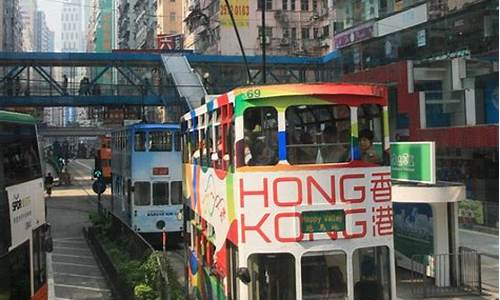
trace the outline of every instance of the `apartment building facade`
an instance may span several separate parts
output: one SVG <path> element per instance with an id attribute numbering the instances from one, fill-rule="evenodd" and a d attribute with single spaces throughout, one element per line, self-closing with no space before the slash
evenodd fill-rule
<path id="1" fill-rule="evenodd" d="M 242 43 L 247 55 L 260 55 L 264 40 L 267 55 L 310 56 L 320 56 L 332 51 L 332 29 L 335 13 L 330 1 L 322 0 L 265 0 L 265 28 L 262 30 L 262 1 L 240 1 L 232 1 L 233 5 L 232 10 L 238 30 L 242 37 Z M 189 0 L 185 6 L 185 47 L 199 53 L 229 55 L 241 55 L 241 53 L 227 7 L 224 0 Z"/>
<path id="2" fill-rule="evenodd" d="M 156 15 L 158 6 L 157 0 L 117 0 L 116 3 L 117 7 L 115 21 L 117 28 L 116 46 L 120 49 L 154 49 L 156 45 L 157 24 L 157 19 Z"/>
<path id="3" fill-rule="evenodd" d="M 385 83 L 389 85 L 391 137 L 393 141 L 401 140 L 414 141 L 436 141 L 437 171 L 438 180 L 461 182 L 466 186 L 467 198 L 460 206 L 460 221 L 463 226 L 476 226 L 488 228 L 498 228 L 498 28 L 498 0 L 426 1 L 375 1 L 336 1 L 337 16 L 341 16 L 336 22 L 334 40 L 335 47 L 340 53 L 336 67 L 342 75 L 341 80 Z"/>

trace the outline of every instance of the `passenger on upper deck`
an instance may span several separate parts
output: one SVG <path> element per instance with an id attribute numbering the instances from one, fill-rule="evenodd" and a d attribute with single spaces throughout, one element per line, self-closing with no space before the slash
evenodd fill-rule
<path id="1" fill-rule="evenodd" d="M 374 135 L 372 131 L 368 129 L 364 129 L 359 132 L 359 145 L 361 152 L 361 160 L 367 162 L 378 164 L 380 163 L 380 159 L 373 148 L 373 143 Z"/>
<path id="2" fill-rule="evenodd" d="M 323 143 L 327 145 L 321 149 L 324 163 L 329 163 L 344 162 L 349 159 L 349 149 L 348 145 L 349 139 L 349 132 L 343 131 L 339 133 L 334 126 L 327 126 L 323 132 Z"/>

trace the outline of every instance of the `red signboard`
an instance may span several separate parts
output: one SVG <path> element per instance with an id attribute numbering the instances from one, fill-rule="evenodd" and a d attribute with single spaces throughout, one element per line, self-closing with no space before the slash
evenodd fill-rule
<path id="1" fill-rule="evenodd" d="M 160 34 L 162 35 L 157 35 L 157 44 L 159 49 L 174 50 L 182 50 L 183 48 L 183 35 L 177 34 L 179 35 L 170 35 Z"/>
<path id="2" fill-rule="evenodd" d="M 153 170 L 153 175 L 156 176 L 162 176 L 167 175 L 169 174 L 169 170 L 168 167 L 154 167 Z"/>

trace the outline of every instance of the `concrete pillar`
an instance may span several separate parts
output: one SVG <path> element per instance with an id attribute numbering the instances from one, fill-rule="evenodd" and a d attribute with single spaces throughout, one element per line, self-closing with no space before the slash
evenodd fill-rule
<path id="1" fill-rule="evenodd" d="M 465 78 L 463 81 L 463 86 L 465 90 L 465 96 L 464 94 L 465 103 L 466 125 L 469 126 L 473 126 L 477 124 L 476 120 L 475 87 L 475 79 L 473 78 Z"/>

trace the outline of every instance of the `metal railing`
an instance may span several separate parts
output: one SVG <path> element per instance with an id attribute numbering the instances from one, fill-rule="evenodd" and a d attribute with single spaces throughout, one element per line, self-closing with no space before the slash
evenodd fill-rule
<path id="1" fill-rule="evenodd" d="M 458 253 L 429 255 L 412 255 L 411 272 L 412 296 L 420 298 L 435 297 L 445 297 L 465 295 L 481 295 L 482 290 L 481 281 L 481 255 L 474 250 L 464 247 L 460 247 Z"/>

